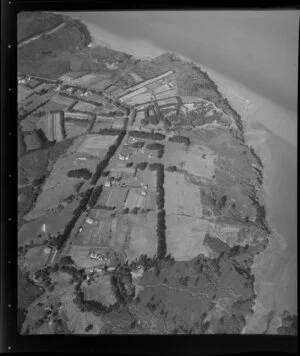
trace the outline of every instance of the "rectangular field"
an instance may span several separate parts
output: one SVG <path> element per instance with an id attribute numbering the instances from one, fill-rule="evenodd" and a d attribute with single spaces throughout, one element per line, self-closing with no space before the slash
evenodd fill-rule
<path id="1" fill-rule="evenodd" d="M 146 208 L 147 209 L 152 210 L 156 210 L 156 199 L 157 193 L 154 191 L 152 191 L 148 193 Z"/>
<path id="2" fill-rule="evenodd" d="M 101 206 L 105 206 L 108 198 L 110 194 L 110 189 L 104 188 L 103 189 L 103 190 L 100 196 L 96 205 L 97 207 L 97 205 Z"/>
<path id="3" fill-rule="evenodd" d="M 32 133 L 24 136 L 24 141 L 26 146 L 26 150 L 32 150 L 41 148 L 42 144 L 42 143 L 39 137 L 36 132 L 34 132 Z"/>
<path id="4" fill-rule="evenodd" d="M 67 138 L 78 136 L 86 133 L 89 126 L 88 124 L 79 122 L 78 123 L 70 121 L 65 121 L 64 126 L 65 124 L 65 129 Z"/>
<path id="5" fill-rule="evenodd" d="M 136 205 L 138 198 L 139 195 L 138 194 L 136 190 L 130 189 L 126 199 L 125 208 L 128 208 L 130 210 L 134 209 Z"/>
<path id="6" fill-rule="evenodd" d="M 95 105 L 88 103 L 80 101 L 73 107 L 73 111 L 74 110 L 85 112 L 89 112 L 93 113 L 97 111 L 97 107 Z"/>
<path id="7" fill-rule="evenodd" d="M 142 94 L 131 97 L 125 100 L 122 101 L 124 101 L 128 104 L 133 106 L 136 105 L 143 104 L 143 103 L 151 101 L 153 97 L 152 93 L 150 91 L 146 91 L 148 92 L 142 93 Z"/>
<path id="8" fill-rule="evenodd" d="M 111 122 L 95 122 L 91 131 L 93 133 L 99 133 L 100 130 L 107 129 L 111 128 Z"/>
<path id="9" fill-rule="evenodd" d="M 73 81 L 74 85 L 82 86 L 84 87 L 88 87 L 92 85 L 94 85 L 94 86 L 110 77 L 111 76 L 109 76 L 102 74 L 95 73 L 91 73 L 83 76 L 77 79 L 74 79 Z"/>
<path id="10" fill-rule="evenodd" d="M 202 217 L 202 210 L 200 188 L 197 186 L 192 184 L 185 181 L 184 175 L 174 172 L 165 172 L 165 181 L 164 185 L 165 189 L 165 206 L 166 214 L 169 215 L 177 214 L 180 215 L 185 215 L 193 217 L 198 218 Z"/>
<path id="11" fill-rule="evenodd" d="M 131 95 L 129 94 L 126 95 L 127 92 L 128 93 L 134 91 L 134 93 L 136 92 L 140 92 L 138 91 L 146 86 L 158 81 L 161 79 L 165 78 L 173 74 L 173 71 L 170 70 L 162 74 L 150 79 L 144 81 L 134 86 L 130 87 L 124 91 L 125 94 L 119 99 L 124 100 L 126 100 L 127 95 Z"/>
<path id="12" fill-rule="evenodd" d="M 110 192 L 108 199 L 105 205 L 105 206 L 110 207 L 116 207 L 118 210 L 123 208 L 128 192 L 128 190 L 126 189 L 111 189 Z"/>
<path id="13" fill-rule="evenodd" d="M 156 100 L 169 99 L 167 98 L 175 97 L 177 95 L 177 91 L 173 89 L 166 91 L 155 95 L 156 99 Z"/>
<path id="14" fill-rule="evenodd" d="M 51 102 L 62 105 L 64 108 L 68 108 L 70 106 L 74 103 L 74 99 L 62 96 L 58 94 L 56 94 L 51 98 Z"/>
<path id="15" fill-rule="evenodd" d="M 178 103 L 177 98 L 175 97 L 171 97 L 169 98 L 158 100 L 157 99 L 157 103 L 159 106 L 168 105 L 177 105 Z"/>
<path id="16" fill-rule="evenodd" d="M 82 143 L 78 150 L 78 152 L 85 153 L 94 156 L 102 156 L 106 153 L 108 149 L 115 141 L 117 137 L 118 136 L 92 135 L 88 135 Z"/>
<path id="17" fill-rule="evenodd" d="M 192 259 L 201 253 L 206 254 L 204 255 L 209 256 L 210 251 L 209 247 L 203 244 L 204 239 L 210 223 L 206 220 L 192 218 L 192 217 L 176 215 L 166 216 L 166 234 L 167 250 L 167 254 L 171 253 L 174 258 L 179 261 L 187 261 Z"/>

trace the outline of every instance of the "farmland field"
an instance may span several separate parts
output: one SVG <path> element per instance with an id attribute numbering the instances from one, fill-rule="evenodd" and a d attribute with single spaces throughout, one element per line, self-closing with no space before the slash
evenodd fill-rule
<path id="1" fill-rule="evenodd" d="M 185 215 L 197 218 L 202 217 L 202 210 L 200 188 L 197 186 L 187 182 L 183 176 L 185 175 L 174 172 L 165 172 L 165 181 L 164 185 L 165 191 L 165 206 L 166 214 L 169 215 L 176 214 L 181 215 Z"/>
<path id="2" fill-rule="evenodd" d="M 192 103 L 203 102 L 203 99 L 199 97 L 187 96 L 181 96 L 181 99 L 184 104 L 188 104 Z"/>
<path id="3" fill-rule="evenodd" d="M 169 98 L 174 97 L 177 95 L 177 91 L 172 89 L 173 90 L 166 91 L 155 95 L 156 99 L 156 100 L 160 100 Z"/>
<path id="4" fill-rule="evenodd" d="M 18 246 L 23 246 L 30 243 L 31 239 L 36 243 L 40 243 L 46 238 L 49 232 L 53 236 L 63 232 L 67 222 L 71 219 L 73 211 L 78 205 L 78 201 L 73 201 L 72 203 L 57 214 L 47 214 L 47 216 L 42 216 L 36 220 L 23 224 L 21 228 L 18 233 Z M 46 226 L 46 232 L 42 234 L 41 228 L 44 223 Z M 43 237 L 37 237 L 41 233 Z"/>
<path id="5" fill-rule="evenodd" d="M 190 146 L 190 148 L 186 149 L 183 144 L 180 144 L 172 142 L 168 142 L 165 146 L 164 162 L 166 166 L 176 166 L 186 171 L 191 174 L 209 179 L 211 179 L 215 173 L 215 160 L 217 156 L 207 146 L 195 145 Z"/>
<path id="6" fill-rule="evenodd" d="M 38 268 L 43 268 L 51 258 L 51 254 L 45 254 L 44 251 L 45 245 L 34 247 L 28 249 L 28 251 L 25 256 L 22 264 L 22 268 L 23 268 L 30 272 L 35 269 Z"/>
<path id="7" fill-rule="evenodd" d="M 57 208 L 61 200 L 65 199 L 72 195 L 76 195 L 76 184 L 80 180 L 65 177 L 60 179 L 60 182 L 48 189 L 44 189 L 38 197 L 35 207 L 29 213 L 24 216 L 24 219 L 29 220 L 36 219 L 40 217 L 50 210 Z"/>
<path id="8" fill-rule="evenodd" d="M 22 101 L 32 93 L 32 90 L 29 89 L 24 87 L 25 86 L 18 85 L 18 103 L 20 103 Z"/>
<path id="9" fill-rule="evenodd" d="M 147 254 L 151 258 L 156 254 L 157 250 L 157 239 L 155 226 L 157 217 L 155 213 L 150 213 L 145 216 L 140 216 L 130 215 L 131 231 L 129 245 L 128 249 L 126 250 L 126 254 L 129 261 L 139 258 L 141 254 Z"/>
<path id="10" fill-rule="evenodd" d="M 50 100 L 53 94 L 52 93 L 48 93 L 46 94 L 41 96 L 36 94 L 34 94 L 28 98 L 23 101 L 21 105 L 22 105 L 22 108 L 29 112 L 33 110 L 44 103 L 45 103 L 49 100 Z"/>
<path id="11" fill-rule="evenodd" d="M 96 116 L 96 120 L 97 124 L 99 121 L 99 123 L 106 122 L 112 124 L 113 120 L 113 118 L 112 117 L 100 116 L 102 115 L 98 115 Z"/>
<path id="12" fill-rule="evenodd" d="M 73 108 L 73 110 L 77 111 L 88 112 L 95 112 L 97 111 L 97 107 L 95 105 L 88 103 L 79 101 Z"/>
<path id="13" fill-rule="evenodd" d="M 67 121 L 65 120 L 64 124 L 67 138 L 73 137 L 84 134 L 87 132 L 89 125 L 88 123 L 80 122 L 78 119 L 77 122 L 71 121 Z"/>
<path id="14" fill-rule="evenodd" d="M 49 111 L 54 110 L 52 111 L 59 110 L 65 110 L 69 107 L 74 103 L 74 99 L 69 98 L 60 96 L 59 94 L 55 94 L 51 99 L 45 106 L 45 108 Z"/>
<path id="15" fill-rule="evenodd" d="M 148 193 L 146 209 L 153 210 L 157 209 L 156 208 L 156 199 L 157 193 L 154 191 L 152 191 Z"/>
<path id="16" fill-rule="evenodd" d="M 91 131 L 93 133 L 97 133 L 101 130 L 103 129 L 107 129 L 111 128 L 111 122 L 107 121 L 100 122 L 99 120 L 99 122 L 95 122 Z"/>
<path id="17" fill-rule="evenodd" d="M 147 92 L 139 94 L 140 95 L 133 96 L 125 100 L 121 99 L 119 99 L 123 102 L 125 101 L 128 105 L 132 105 L 132 106 L 141 104 L 145 102 L 151 101 L 152 97 L 153 97 L 152 93 L 147 91 Z"/>
<path id="18" fill-rule="evenodd" d="M 108 207 L 116 207 L 118 210 L 123 208 L 128 192 L 128 190 L 126 189 L 120 189 L 116 188 L 118 189 L 111 189 L 110 192 L 109 197 L 105 205 Z"/>
<path id="19" fill-rule="evenodd" d="M 80 267 L 85 268 L 90 268 L 102 265 L 98 260 L 90 259 L 89 256 L 91 249 L 94 246 L 88 246 L 72 245 L 69 252 L 68 253 L 76 264 Z"/>
<path id="20" fill-rule="evenodd" d="M 72 84 L 84 87 L 88 87 L 97 85 L 101 82 L 111 77 L 109 76 L 104 74 L 92 73 L 83 76 L 77 79 L 74 79 Z"/>
<path id="21" fill-rule="evenodd" d="M 127 209 L 132 210 L 134 208 L 135 208 L 138 198 L 139 195 L 138 194 L 137 190 L 131 189 L 130 189 L 126 199 L 125 208 L 129 208 Z"/>
<path id="22" fill-rule="evenodd" d="M 166 216 L 166 234 L 167 250 L 167 254 L 170 253 L 174 257 L 176 261 L 187 261 L 192 259 L 201 253 L 205 254 L 206 256 L 213 255 L 209 247 L 203 244 L 204 239 L 209 225 L 209 221 L 202 219 L 195 219 L 191 217 L 186 216 L 174 215 Z"/>
<path id="23" fill-rule="evenodd" d="M 177 98 L 173 97 L 170 98 L 162 99 L 161 100 L 157 100 L 157 104 L 160 106 L 167 105 L 177 105 L 178 103 Z"/>
<path id="24" fill-rule="evenodd" d="M 81 286 L 81 288 L 83 291 L 85 300 L 93 300 L 101 303 L 102 305 L 109 306 L 116 303 L 117 301 L 113 292 L 111 288 L 110 277 L 107 275 L 104 276 L 99 276 L 98 278 L 97 276 L 95 281 L 93 280 L 89 286 L 87 282 L 88 281 L 84 281 Z"/>
<path id="25" fill-rule="evenodd" d="M 108 198 L 110 194 L 110 189 L 104 188 L 96 205 L 105 206 Z"/>
<path id="26" fill-rule="evenodd" d="M 93 156 L 102 157 L 105 155 L 108 149 L 115 141 L 117 137 L 118 136 L 92 135 L 87 135 L 85 139 L 81 145 L 81 147 L 79 147 L 78 152 L 83 153 L 85 153 Z"/>
<path id="27" fill-rule="evenodd" d="M 26 146 L 26 150 L 32 150 L 41 148 L 42 144 L 42 143 L 39 137 L 36 132 L 31 133 L 33 134 L 25 135 L 24 137 L 24 141 Z"/>

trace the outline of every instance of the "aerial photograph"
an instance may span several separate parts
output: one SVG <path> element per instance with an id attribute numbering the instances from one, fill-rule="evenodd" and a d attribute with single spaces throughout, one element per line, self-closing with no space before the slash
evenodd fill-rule
<path id="1" fill-rule="evenodd" d="M 182 11 L 19 12 L 17 17 L 18 157 L 18 329 L 19 335 L 196 334 L 256 334 L 297 335 L 297 126 L 299 10 L 265 11 Z"/>

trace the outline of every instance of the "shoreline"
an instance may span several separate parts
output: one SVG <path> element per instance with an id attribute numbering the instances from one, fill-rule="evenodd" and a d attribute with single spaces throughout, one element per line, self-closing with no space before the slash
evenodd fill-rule
<path id="1" fill-rule="evenodd" d="M 206 71 L 209 76 L 216 84 L 220 93 L 227 99 L 234 110 L 236 110 L 241 117 L 244 129 L 244 133 L 245 145 L 249 146 L 251 142 L 255 151 L 259 153 L 263 163 L 263 181 L 262 188 L 265 193 L 265 198 L 264 205 L 266 208 L 267 215 L 265 219 L 271 230 L 266 249 L 259 254 L 259 257 L 255 256 L 253 264 L 251 268 L 252 272 L 255 276 L 254 289 L 257 296 L 253 309 L 255 314 L 248 317 L 246 325 L 244 329 L 249 333 L 256 329 L 261 323 L 265 324 L 274 304 L 273 295 L 277 286 L 274 282 L 268 282 L 261 280 L 263 273 L 258 269 L 264 269 L 258 263 L 271 253 L 276 254 L 272 250 L 273 245 L 277 246 L 276 255 L 279 254 L 278 260 L 281 258 L 280 254 L 286 249 L 288 244 L 284 237 L 277 232 L 275 226 L 271 223 L 270 206 L 268 203 L 268 197 L 271 193 L 271 169 L 272 161 L 271 154 L 266 150 L 270 149 L 266 138 L 261 138 L 258 143 L 255 137 L 255 129 L 251 129 L 251 125 L 259 120 L 272 132 L 276 134 L 295 147 L 297 147 L 296 127 L 296 123 L 290 119 L 290 127 L 281 119 L 286 115 L 282 110 L 275 118 L 274 113 L 277 109 L 276 104 L 264 98 L 255 94 L 251 95 L 251 91 L 247 88 L 240 92 L 238 88 L 244 85 L 240 83 L 226 85 L 226 82 L 233 82 L 230 78 L 226 78 L 222 74 L 208 68 L 179 53 L 173 52 L 179 58 L 184 61 L 193 64 L 198 67 L 203 71 Z M 146 58 L 153 59 L 158 56 L 169 51 L 161 49 L 148 42 L 141 40 L 129 40 L 120 36 L 112 34 L 108 31 L 97 26 L 81 20 L 87 26 L 91 33 L 93 39 L 94 45 L 103 45 L 113 49 L 131 54 L 138 59 L 142 59 Z M 267 304 L 267 309 L 264 305 L 264 295 L 260 293 L 266 286 L 272 290 L 268 292 L 268 297 L 271 297 Z M 265 114 L 268 110 L 272 117 L 272 121 L 266 121 Z M 267 137 L 268 133 L 266 130 L 257 130 Z M 247 140 L 247 133 L 254 136 Z M 278 316 L 276 312 L 273 317 L 274 321 Z M 258 151 L 256 146 L 263 146 Z M 246 97 L 249 92 L 250 98 Z M 254 326 L 250 326 L 254 321 Z M 136 47 L 139 47 L 137 52 Z"/>

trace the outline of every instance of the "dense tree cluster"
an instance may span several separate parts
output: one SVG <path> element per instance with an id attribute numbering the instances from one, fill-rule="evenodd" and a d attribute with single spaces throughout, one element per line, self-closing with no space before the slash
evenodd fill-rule
<path id="1" fill-rule="evenodd" d="M 172 142 L 183 143 L 187 146 L 191 145 L 190 144 L 190 140 L 189 137 L 181 136 L 172 136 L 174 137 L 170 137 L 168 140 Z"/>
<path id="2" fill-rule="evenodd" d="M 99 198 L 103 190 L 103 186 L 101 185 L 100 185 L 96 187 L 95 188 L 92 194 L 88 203 L 88 206 L 92 209 L 93 209 Z"/>
<path id="3" fill-rule="evenodd" d="M 146 149 L 151 150 L 162 150 L 164 149 L 164 145 L 160 143 L 150 143 L 146 145 Z"/>
<path id="4" fill-rule="evenodd" d="M 110 128 L 106 128 L 104 129 L 100 129 L 98 132 L 99 134 L 104 135 L 117 136 L 122 134 L 123 130 L 121 129 L 114 129 Z"/>
<path id="5" fill-rule="evenodd" d="M 165 233 L 166 229 L 165 220 L 165 210 L 160 210 L 157 215 L 157 235 L 158 239 L 157 256 L 158 259 L 163 259 L 165 256 L 167 248 L 166 243 L 166 238 Z"/>
<path id="6" fill-rule="evenodd" d="M 143 141 L 139 141 L 132 143 L 131 147 L 132 146 L 134 148 L 142 148 L 144 146 L 145 142 Z"/>
<path id="7" fill-rule="evenodd" d="M 136 131 L 129 131 L 129 136 L 137 138 L 141 138 L 153 140 L 164 140 L 166 136 L 160 133 L 154 132 Z"/>
<path id="8" fill-rule="evenodd" d="M 138 162 L 140 163 L 136 164 L 136 168 L 143 171 L 144 170 L 145 170 L 148 164 L 147 162 Z"/>
<path id="9" fill-rule="evenodd" d="M 87 168 L 79 168 L 81 169 L 76 169 L 68 171 L 67 175 L 68 177 L 73 178 L 83 179 L 87 180 L 91 178 L 92 174 Z"/>
<path id="10" fill-rule="evenodd" d="M 177 167 L 175 166 L 168 166 L 170 167 L 166 168 L 166 171 L 171 172 L 176 172 L 177 171 Z"/>

